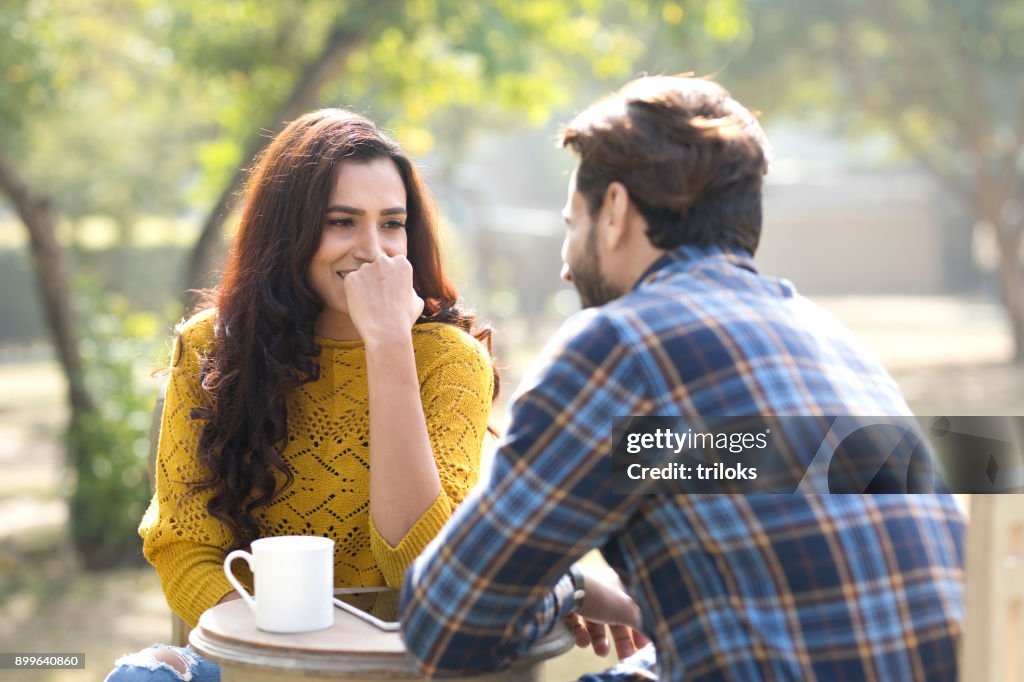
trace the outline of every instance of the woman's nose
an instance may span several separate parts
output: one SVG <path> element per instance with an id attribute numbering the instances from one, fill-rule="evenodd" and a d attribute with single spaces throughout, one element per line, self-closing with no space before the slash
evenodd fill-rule
<path id="1" fill-rule="evenodd" d="M 376 230 L 370 229 L 371 230 L 362 231 L 353 250 L 353 255 L 362 262 L 371 262 L 377 259 L 381 253 L 380 242 Z"/>

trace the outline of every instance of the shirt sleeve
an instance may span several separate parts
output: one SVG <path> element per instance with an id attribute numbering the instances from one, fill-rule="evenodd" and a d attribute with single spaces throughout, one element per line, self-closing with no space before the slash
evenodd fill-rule
<path id="1" fill-rule="evenodd" d="M 465 498 L 478 479 L 482 452 L 492 401 L 494 382 L 492 365 L 486 349 L 473 338 L 450 325 L 439 325 L 427 332 L 439 338 L 443 352 L 427 364 L 421 382 L 421 400 L 430 443 L 441 483 L 441 490 L 433 503 L 394 547 L 383 538 L 370 520 L 371 549 L 388 586 L 398 589 L 409 566 L 451 517 L 453 511 Z"/>
<path id="2" fill-rule="evenodd" d="M 600 546 L 629 518 L 638 496 L 618 495 L 612 491 L 610 444 L 613 417 L 644 412 L 647 407 L 641 375 L 627 345 L 619 342 L 614 326 L 596 311 L 585 311 L 568 320 L 514 400 L 507 435 L 498 448 L 489 482 L 475 490 L 407 573 L 400 604 L 402 631 L 407 646 L 426 675 L 469 674 L 504 668 L 546 634 L 572 608 L 571 583 L 565 576 L 568 567 L 590 549 Z"/>
<path id="3" fill-rule="evenodd" d="M 191 419 L 191 410 L 200 404 L 199 371 L 203 343 L 194 344 L 195 327 L 185 330 L 174 346 L 161 423 L 155 471 L 155 493 L 138 530 L 144 539 L 143 552 L 158 573 L 168 605 L 191 626 L 195 626 L 200 615 L 233 589 L 223 573 L 223 563 L 231 538 L 230 531 L 206 512 L 209 493 L 190 495 L 190 484 L 199 477 L 196 451 L 202 423 Z"/>

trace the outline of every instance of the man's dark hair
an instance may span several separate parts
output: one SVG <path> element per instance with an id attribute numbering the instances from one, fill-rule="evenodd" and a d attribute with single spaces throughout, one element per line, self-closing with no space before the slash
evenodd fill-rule
<path id="1" fill-rule="evenodd" d="M 635 79 L 578 115 L 562 132 L 561 146 L 571 148 L 580 158 L 575 185 L 587 202 L 591 218 L 596 217 L 610 182 L 621 182 L 648 225 L 647 237 L 654 246 L 666 250 L 682 245 L 736 247 L 755 253 L 761 232 L 761 185 L 768 166 L 768 143 L 753 114 L 733 99 L 724 88 L 706 79 L 683 76 L 657 76 Z"/>

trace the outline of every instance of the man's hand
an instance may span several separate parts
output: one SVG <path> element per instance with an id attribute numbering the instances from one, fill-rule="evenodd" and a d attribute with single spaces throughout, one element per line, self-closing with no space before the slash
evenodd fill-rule
<path id="1" fill-rule="evenodd" d="M 579 613 L 567 617 L 566 624 L 575 635 L 577 647 L 585 648 L 592 645 L 597 656 L 606 656 L 610 650 L 606 628 L 607 623 L 618 657 L 623 660 L 650 642 L 639 630 L 641 625 L 639 607 L 625 591 L 617 574 L 611 568 L 591 567 L 579 565 L 584 578 L 584 588 L 585 596 L 581 604 Z"/>
<path id="2" fill-rule="evenodd" d="M 566 624 L 575 635 L 575 642 L 578 647 L 585 648 L 592 645 L 595 654 L 604 657 L 610 652 L 610 646 L 608 642 L 609 634 L 614 644 L 617 657 L 622 660 L 632 655 L 651 642 L 641 632 L 625 625 L 607 625 L 607 633 L 605 624 L 585 619 L 576 614 L 566 617 Z"/>

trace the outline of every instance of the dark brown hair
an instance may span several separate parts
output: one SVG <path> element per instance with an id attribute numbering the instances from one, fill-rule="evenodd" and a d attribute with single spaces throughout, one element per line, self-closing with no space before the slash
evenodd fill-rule
<path id="1" fill-rule="evenodd" d="M 319 377 L 319 348 L 312 329 L 324 303 L 308 283 L 307 268 L 320 244 L 325 212 L 339 165 L 389 159 L 395 163 L 406 190 L 408 258 L 413 267 L 413 286 L 426 305 L 418 322 L 444 322 L 471 332 L 475 317 L 457 307 L 457 292 L 442 270 L 433 202 L 417 171 L 400 147 L 363 116 L 342 109 L 325 109 L 305 115 L 289 124 L 256 160 L 247 184 L 247 198 L 235 243 L 219 287 L 206 293 L 204 307 L 216 305 L 215 338 L 200 372 L 205 405 L 192 410 L 191 418 L 205 421 L 199 438 L 198 458 L 207 476 L 195 483 L 191 492 L 214 491 L 206 509 L 234 533 L 236 546 L 243 546 L 261 534 L 254 514 L 294 481 L 281 451 L 287 436 L 286 396 L 294 389 Z M 490 349 L 490 328 L 474 333 Z M 499 388 L 495 371 L 495 396 Z"/>
<path id="2" fill-rule="evenodd" d="M 610 182 L 621 182 L 648 225 L 647 237 L 657 248 L 670 249 L 680 245 L 736 247 L 755 253 L 761 232 L 761 184 L 767 169 L 767 140 L 752 113 L 730 97 L 726 90 L 709 80 L 684 76 L 654 76 L 635 79 L 578 115 L 562 132 L 560 143 L 580 156 L 575 185 L 586 200 L 591 217 L 597 217 Z"/>

